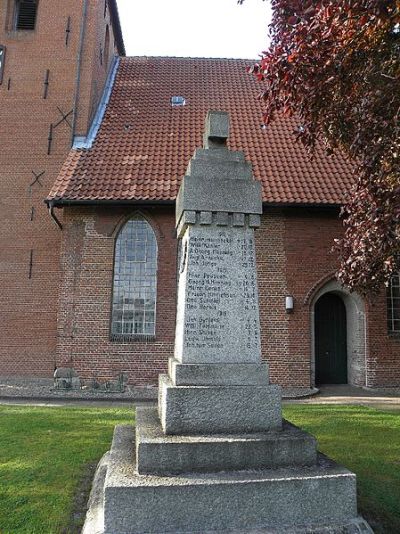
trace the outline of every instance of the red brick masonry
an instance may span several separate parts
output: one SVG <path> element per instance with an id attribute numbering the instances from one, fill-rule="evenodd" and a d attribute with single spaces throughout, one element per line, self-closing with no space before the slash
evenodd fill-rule
<path id="1" fill-rule="evenodd" d="M 83 378 L 113 379 L 122 371 L 129 372 L 130 383 L 136 385 L 155 384 L 158 372 L 165 371 L 168 357 L 173 354 L 176 300 L 176 242 L 174 228 L 174 211 L 172 207 L 114 208 L 83 207 L 65 209 L 62 258 L 63 274 L 58 325 L 58 339 L 57 362 L 59 366 L 73 366 Z M 256 234 L 259 294 L 261 315 L 263 357 L 269 361 L 272 381 L 285 386 L 307 387 L 312 385 L 312 317 L 313 297 L 324 283 L 332 279 L 336 264 L 331 249 L 332 238 L 341 232 L 336 210 L 324 211 L 293 209 L 278 210 L 270 208 L 265 211 L 261 228 Z M 129 217 L 138 211 L 148 219 L 156 234 L 159 248 L 156 337 L 154 342 L 137 342 L 123 343 L 110 341 L 110 324 L 114 244 L 119 228 Z M 369 386 L 394 386 L 400 381 L 400 340 L 390 339 L 386 332 L 385 296 L 381 295 L 373 305 L 367 303 L 367 329 L 370 333 L 367 342 L 367 378 Z M 284 304 L 287 293 L 295 297 L 294 313 L 287 314 Z"/>

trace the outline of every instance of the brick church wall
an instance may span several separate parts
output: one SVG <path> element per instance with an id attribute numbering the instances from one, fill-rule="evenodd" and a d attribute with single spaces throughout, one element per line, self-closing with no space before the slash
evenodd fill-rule
<path id="1" fill-rule="evenodd" d="M 82 0 L 40 0 L 35 31 L 16 31 L 12 29 L 14 1 L 0 2 L 0 45 L 6 46 L 3 80 L 0 86 L 0 285 L 0 375 L 52 376 L 55 364 L 58 298 L 60 279 L 60 247 L 61 233 L 49 216 L 44 200 L 50 190 L 71 146 L 71 129 L 65 120 L 54 127 L 50 154 L 48 154 L 48 141 L 50 124 L 56 125 L 62 118 L 58 107 L 72 122 L 72 114 L 68 113 L 73 109 L 82 8 Z M 89 1 L 90 10 L 99 10 L 101 21 L 97 19 L 89 25 L 83 58 L 89 74 L 82 77 L 79 116 L 82 120 L 79 133 L 85 133 L 93 106 L 92 85 L 97 83 L 97 101 L 106 76 L 105 68 L 99 65 L 99 43 L 93 41 L 96 31 L 104 41 L 105 26 L 109 20 L 103 17 L 104 0 Z M 71 16 L 69 40 L 66 47 L 67 18 Z M 46 74 L 49 70 L 47 98 L 44 98 Z M 41 177 L 36 183 L 33 172 Z M 113 37 L 111 31 L 110 42 L 113 50 Z"/>
<path id="2" fill-rule="evenodd" d="M 173 355 L 176 305 L 176 260 L 177 244 L 174 227 L 174 211 L 172 207 L 147 207 L 139 210 L 152 225 L 157 237 L 158 247 L 158 274 L 156 338 L 154 342 L 133 342 L 125 343 L 110 341 L 110 321 L 112 290 L 114 248 L 116 236 L 120 227 L 136 210 L 132 208 L 65 207 L 63 239 L 61 258 L 63 277 L 59 307 L 57 365 L 74 367 L 82 378 L 104 380 L 115 379 L 122 370 L 129 374 L 131 384 L 140 385 L 156 384 L 158 373 L 165 372 L 168 358 Z M 312 343 L 311 324 L 313 297 L 322 285 L 332 279 L 337 263 L 332 247 L 333 239 L 342 233 L 336 211 L 320 211 L 267 209 L 262 219 L 262 226 L 256 233 L 256 244 L 263 358 L 269 362 L 271 382 L 284 386 L 305 387 L 312 385 Z M 386 328 L 386 301 L 384 293 L 372 304 L 366 305 L 370 332 L 367 348 L 370 354 L 367 373 L 370 386 L 399 384 L 399 340 L 389 339 Z M 285 295 L 294 295 L 294 311 L 287 314 L 285 307 Z"/>
<path id="3" fill-rule="evenodd" d="M 322 280 L 333 275 L 338 265 L 335 255 L 331 251 L 334 239 L 341 234 L 341 226 L 336 212 L 317 212 L 302 210 L 286 210 L 284 245 L 287 260 L 286 269 L 287 288 L 288 294 L 294 296 L 294 312 L 289 315 L 289 352 L 291 356 L 291 375 L 300 377 L 303 384 L 309 386 L 311 377 L 311 303 L 307 301 L 308 294 Z"/>
<path id="4" fill-rule="evenodd" d="M 368 386 L 373 387 L 384 386 L 388 387 L 400 385 L 400 337 L 392 337 L 388 335 L 387 330 L 386 321 L 387 313 L 385 292 L 383 292 L 370 300 L 368 304 L 368 314 L 367 345 L 369 353 L 367 372 Z"/>
<path id="5" fill-rule="evenodd" d="M 105 0 L 96 0 L 93 2 L 88 2 L 87 20 L 85 45 L 82 64 L 82 79 L 80 96 L 77 116 L 76 135 L 85 135 L 90 127 L 93 118 L 97 110 L 99 102 L 102 96 L 104 84 L 110 69 L 113 63 L 113 56 L 118 54 L 114 47 L 114 36 L 109 8 L 105 6 Z M 109 53 L 107 58 L 105 51 L 105 38 L 107 26 L 109 31 Z"/>
<path id="6" fill-rule="evenodd" d="M 158 268 L 156 322 L 156 338 L 154 342 L 122 342 L 110 341 L 110 323 L 114 250 L 116 236 L 121 225 L 135 210 L 131 208 L 109 209 L 111 208 L 65 208 L 65 229 L 61 258 L 64 275 L 61 290 L 58 332 L 59 337 L 57 359 L 58 366 L 74 367 L 82 378 L 95 378 L 101 381 L 116 378 L 120 372 L 128 372 L 131 384 L 140 385 L 156 384 L 158 374 L 166 370 L 168 358 L 173 355 L 174 345 L 176 302 L 176 248 L 174 211 L 169 208 L 147 208 L 140 211 L 151 224 L 156 234 L 158 245 Z"/>
<path id="7" fill-rule="evenodd" d="M 270 362 L 271 381 L 283 386 L 306 387 L 311 386 L 311 314 L 310 303 L 306 302 L 309 292 L 323 279 L 333 275 L 337 264 L 334 255 L 330 252 L 334 238 L 340 234 L 341 228 L 336 212 L 315 211 L 267 208 L 264 213 L 262 227 L 256 234 L 257 254 L 261 317 L 263 357 Z M 285 309 L 285 298 L 288 294 L 294 297 L 294 311 L 288 314 Z"/>
<path id="8" fill-rule="evenodd" d="M 157 336 L 154 343 L 118 343 L 109 341 L 112 273 L 115 232 L 124 217 L 131 213 L 131 208 L 68 208 L 56 211 L 65 226 L 62 234 L 51 219 L 43 200 L 47 195 L 71 146 L 71 128 L 65 120 L 54 127 L 50 155 L 48 151 L 49 126 L 63 119 L 58 108 L 66 115 L 73 109 L 83 0 L 40 0 L 36 29 L 32 32 L 11 30 L 13 0 L 0 5 L 0 45 L 6 45 L 6 57 L 0 93 L 0 265 L 0 375 L 51 376 L 55 365 L 73 365 L 83 377 L 112 378 L 121 371 L 129 371 L 132 384 L 155 383 L 157 374 L 166 368 L 167 358 L 173 353 L 176 279 L 176 247 L 173 208 L 146 208 L 145 212 L 154 223 L 159 242 L 159 267 L 157 321 Z M 335 256 L 330 252 L 332 240 L 342 231 L 335 212 L 269 208 L 265 211 L 262 228 L 256 233 L 263 355 L 270 363 L 271 380 L 282 385 L 309 386 L 312 375 L 311 309 L 315 292 L 333 273 L 337 266 Z M 82 60 L 81 88 L 77 113 L 77 134 L 85 136 L 98 104 L 114 53 L 114 39 L 109 11 L 102 0 L 88 1 L 88 21 Z M 400 339 L 388 337 L 386 323 L 386 300 L 384 292 L 366 303 L 367 321 L 367 385 L 395 385 L 400 383 Z M 283 302 L 287 294 L 295 297 L 295 312 L 287 314 Z M 109 29 L 110 50 L 108 60 L 105 56 L 107 25 Z M 68 47 L 65 42 L 68 17 L 71 21 Z M 49 73 L 47 96 L 43 99 L 47 69 Z M 60 267 L 60 241 L 62 245 Z"/>
<path id="9" fill-rule="evenodd" d="M 312 376 L 311 363 L 312 344 L 311 323 L 313 297 L 317 289 L 330 280 L 338 266 L 337 254 L 332 250 L 333 240 L 343 232 L 336 212 L 293 209 L 285 211 L 284 249 L 286 253 L 286 277 L 288 294 L 295 296 L 294 312 L 288 316 L 289 324 L 289 332 L 288 353 L 290 357 L 288 364 L 290 371 L 289 375 L 293 385 L 293 377 L 297 377 L 305 386 Z M 371 387 L 399 385 L 400 381 L 400 339 L 388 336 L 387 325 L 386 293 L 379 294 L 365 301 L 367 323 L 366 356 L 366 376 L 355 384 L 361 386 L 367 385 Z M 282 376 L 276 379 L 283 385 Z"/>
<path id="10" fill-rule="evenodd" d="M 262 227 L 256 231 L 256 254 L 259 295 L 261 335 L 262 357 L 269 362 L 271 382 L 285 385 L 291 383 L 292 379 L 290 367 L 290 359 L 288 339 L 289 329 L 289 320 L 284 307 L 284 296 L 287 292 L 287 288 L 285 272 L 286 268 L 286 260 L 284 247 L 285 217 L 281 211 L 274 210 L 266 212 L 262 219 Z"/>

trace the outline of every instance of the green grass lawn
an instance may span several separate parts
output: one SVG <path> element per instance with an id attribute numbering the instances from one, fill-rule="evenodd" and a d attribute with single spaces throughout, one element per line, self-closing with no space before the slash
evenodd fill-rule
<path id="1" fill-rule="evenodd" d="M 400 534 L 400 410 L 380 411 L 370 408 L 351 406 L 302 405 L 285 405 L 284 417 L 317 437 L 320 450 L 357 474 L 358 500 L 359 511 L 369 522 L 377 534 Z"/>
<path id="2" fill-rule="evenodd" d="M 93 467 L 110 447 L 114 425 L 122 423 L 126 424 L 133 421 L 134 409 L 101 409 L 69 407 L 65 408 L 24 407 L 16 406 L 0 406 L 0 534 L 32 533 L 55 534 L 80 532 L 78 528 L 81 519 L 78 515 L 75 522 L 71 516 L 79 503 L 80 493 L 86 489 L 93 474 Z M 82 495 L 83 505 L 88 495 Z"/>
<path id="3" fill-rule="evenodd" d="M 67 534 L 79 532 L 84 505 L 94 466 L 110 445 L 114 426 L 123 423 L 131 423 L 133 419 L 133 409 L 53 408 L 10 406 L 0 406 L 0 534 L 36 533 L 53 534 Z M 285 417 L 318 437 L 320 450 L 358 473 L 359 510 L 373 525 L 377 533 L 394 534 L 400 531 L 400 411 L 386 412 L 357 407 L 309 405 L 288 405 L 284 407 Z"/>

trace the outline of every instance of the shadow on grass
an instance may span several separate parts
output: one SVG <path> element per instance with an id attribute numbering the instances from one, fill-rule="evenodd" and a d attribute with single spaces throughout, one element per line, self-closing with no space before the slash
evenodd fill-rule
<path id="1" fill-rule="evenodd" d="M 77 531 L 85 508 L 93 471 L 102 455 L 109 449 L 115 424 L 133 423 L 133 409 L 53 408 L 34 407 L 0 406 L 1 431 L 0 438 L 0 533 L 58 534 L 64 532 L 67 525 Z M 78 502 L 82 504 L 82 513 L 78 509 Z M 12 469 L 21 464 L 22 468 Z"/>
<path id="2" fill-rule="evenodd" d="M 95 472 L 97 466 L 97 462 L 94 462 L 83 467 L 83 473 L 80 478 L 74 493 L 72 507 L 68 522 L 65 528 L 61 530 L 61 534 L 80 534 L 84 523 L 87 510 L 87 505 Z"/>

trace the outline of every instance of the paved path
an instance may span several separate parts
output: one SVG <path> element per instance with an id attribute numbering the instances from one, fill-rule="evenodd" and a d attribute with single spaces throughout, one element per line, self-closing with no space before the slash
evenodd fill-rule
<path id="1" fill-rule="evenodd" d="M 300 399 L 285 400 L 286 403 L 322 404 L 339 404 L 369 406 L 379 409 L 394 410 L 400 410 L 400 388 L 393 388 L 385 390 L 375 390 L 362 388 L 346 385 L 329 385 L 325 386 L 321 386 L 320 391 L 317 395 Z"/>
<path id="2" fill-rule="evenodd" d="M 395 410 L 400 410 L 400 388 L 396 388 L 385 390 L 374 390 L 354 387 L 347 385 L 332 385 L 328 386 L 322 386 L 319 393 L 312 396 L 299 399 L 286 399 L 283 403 L 322 404 L 334 404 L 357 405 L 374 407 L 378 409 Z M 128 408 L 137 405 L 143 405 L 156 401 L 153 399 L 146 400 L 124 399 L 101 399 L 75 399 L 71 398 L 59 399 L 21 398 L 16 397 L 0 398 L 0 404 L 15 405 L 56 406 L 72 407 L 76 406 L 99 407 L 121 407 Z"/>
<path id="3" fill-rule="evenodd" d="M 28 398 L 30 399 L 22 398 L 21 399 L 15 398 L 0 398 L 0 405 L 26 405 L 48 407 L 79 407 L 126 408 L 142 405 L 147 405 L 151 402 L 155 402 L 156 401 L 115 400 L 108 400 L 66 399 L 65 400 L 59 399 L 38 399 Z"/>

